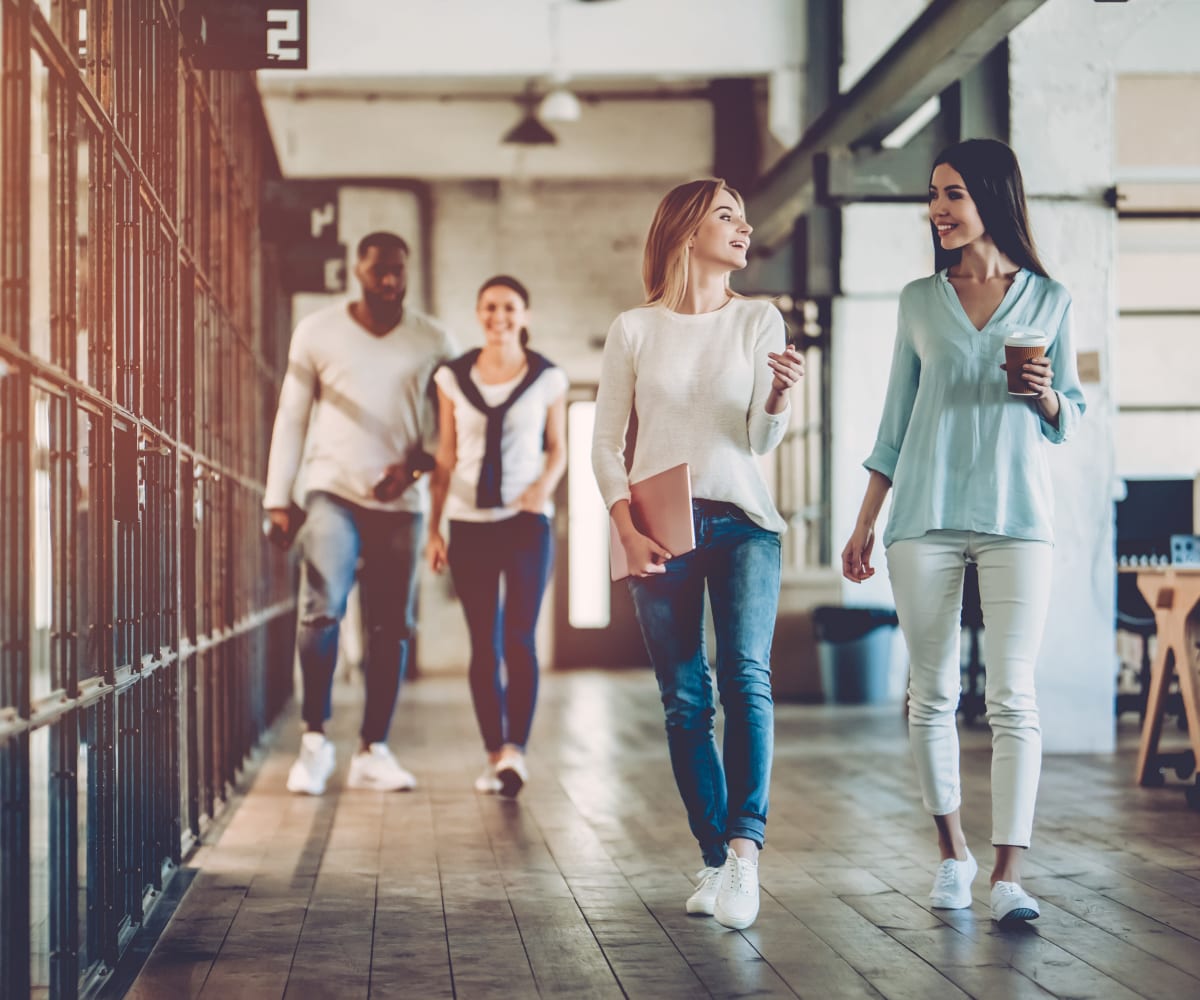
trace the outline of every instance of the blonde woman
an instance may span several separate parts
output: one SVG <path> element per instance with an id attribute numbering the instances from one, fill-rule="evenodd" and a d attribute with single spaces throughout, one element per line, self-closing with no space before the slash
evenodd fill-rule
<path id="1" fill-rule="evenodd" d="M 595 474 L 632 570 L 628 585 L 662 696 L 672 770 L 705 866 L 685 907 L 689 913 L 712 915 L 726 927 L 748 928 L 759 912 L 758 855 L 764 842 L 773 741 L 773 717 L 769 657 L 779 590 L 781 533 L 785 528 L 754 458 L 779 444 L 789 423 L 788 392 L 803 374 L 803 358 L 786 344 L 782 317 L 771 303 L 738 297 L 729 289 L 729 274 L 746 266 L 751 233 L 740 196 L 718 179 L 708 179 L 677 186 L 661 201 L 650 228 L 642 265 L 647 304 L 619 315 L 608 332 L 597 399 L 592 457 Z M 676 557 L 634 527 L 629 510 L 629 484 L 686 461 L 691 473 L 696 549 Z M 714 739 L 714 696 L 704 638 L 703 608 L 706 585 L 716 630 L 716 685 L 726 718 L 723 753 Z M 626 429 L 636 401 L 637 439 L 628 474 L 625 453 Z"/>
<path id="2" fill-rule="evenodd" d="M 439 444 L 432 484 L 431 528 L 425 556 L 435 573 L 449 566 L 468 626 L 471 644 L 469 679 L 473 703 L 486 754 L 484 769 L 475 782 L 476 791 L 515 797 L 529 778 L 524 756 L 536 704 L 539 672 L 535 639 L 536 625 L 552 562 L 552 495 L 565 469 L 565 400 L 568 383 L 565 373 L 541 354 L 528 349 L 529 293 L 517 279 L 500 274 L 485 281 L 477 296 L 477 316 L 485 337 L 485 345 L 441 366 L 434 375 L 439 403 Z M 440 531 L 443 512 L 449 519 L 449 543 Z"/>

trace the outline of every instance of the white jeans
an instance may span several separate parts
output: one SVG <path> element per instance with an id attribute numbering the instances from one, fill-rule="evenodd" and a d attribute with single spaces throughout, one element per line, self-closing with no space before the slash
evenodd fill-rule
<path id="1" fill-rule="evenodd" d="M 963 579 L 967 561 L 977 563 L 984 624 L 983 640 L 987 717 L 992 730 L 992 844 L 1029 847 L 1041 760 L 1041 733 L 1035 696 L 1034 669 L 1044 627 L 1051 582 L 1052 550 L 1050 543 L 953 530 L 935 530 L 919 538 L 896 541 L 887 550 L 887 563 L 900 625 L 910 656 L 909 732 L 925 807 L 934 815 L 946 815 L 961 807 L 959 755 L 956 713 L 961 687 L 960 646 Z"/>

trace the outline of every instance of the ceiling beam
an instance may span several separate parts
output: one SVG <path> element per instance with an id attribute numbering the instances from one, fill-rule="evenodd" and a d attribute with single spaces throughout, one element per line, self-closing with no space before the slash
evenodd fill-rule
<path id="1" fill-rule="evenodd" d="M 804 213 L 813 200 L 814 157 L 818 154 L 876 144 L 928 100 L 965 75 L 1014 29 L 1046 0 L 932 0 L 910 26 L 848 92 L 839 96 L 808 129 L 797 145 L 761 180 L 748 200 L 747 211 L 756 228 L 755 243 L 772 249 L 788 238 L 796 218 Z"/>

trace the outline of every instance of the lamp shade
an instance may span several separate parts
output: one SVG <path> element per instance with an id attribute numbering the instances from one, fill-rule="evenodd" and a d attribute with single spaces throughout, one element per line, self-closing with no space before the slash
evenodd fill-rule
<path id="1" fill-rule="evenodd" d="M 579 99 L 568 89 L 564 87 L 556 87 L 545 95 L 538 108 L 537 117 L 544 122 L 573 122 L 578 121 L 581 115 L 581 107 Z"/>
<path id="2" fill-rule="evenodd" d="M 556 136 L 543 125 L 531 110 L 527 110 L 523 118 L 503 136 L 502 142 L 507 144 L 528 145 L 535 145 L 556 144 L 557 140 Z"/>

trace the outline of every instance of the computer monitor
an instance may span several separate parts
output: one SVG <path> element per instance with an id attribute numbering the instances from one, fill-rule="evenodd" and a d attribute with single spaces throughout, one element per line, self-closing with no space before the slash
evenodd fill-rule
<path id="1" fill-rule="evenodd" d="M 1169 561 L 1171 553 L 1171 535 L 1192 535 L 1195 525 L 1197 480 L 1192 478 L 1129 478 L 1125 480 L 1126 497 L 1116 503 L 1116 554 L 1119 563 L 1139 562 L 1144 558 L 1150 562 Z"/>

